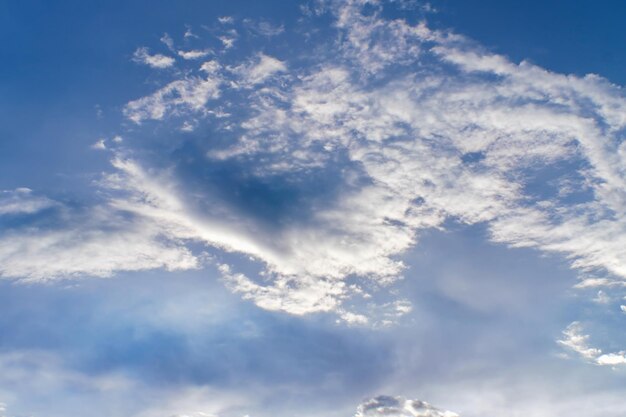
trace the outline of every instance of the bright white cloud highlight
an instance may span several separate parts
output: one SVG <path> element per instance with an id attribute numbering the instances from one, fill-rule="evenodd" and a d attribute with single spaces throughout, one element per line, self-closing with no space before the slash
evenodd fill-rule
<path id="1" fill-rule="evenodd" d="M 589 362 L 602 366 L 613 366 L 626 364 L 626 352 L 608 353 L 603 353 L 601 349 L 589 346 L 589 340 L 590 336 L 583 333 L 582 325 L 578 322 L 572 322 L 563 332 L 564 338 L 557 341 L 560 345 L 573 351 Z"/>
<path id="2" fill-rule="evenodd" d="M 34 228 L 6 230 L 0 238 L 0 277 L 19 279 L 25 281 L 42 281 L 83 276 L 110 276 L 118 271 L 132 271 L 159 268 L 170 270 L 193 269 L 199 266 L 199 260 L 178 241 L 171 241 L 172 234 L 160 224 L 146 217 L 141 218 L 129 216 L 129 212 L 118 210 L 112 205 L 96 206 L 81 211 L 47 199 L 32 197 L 30 191 L 19 191 L 11 203 L 4 206 L 4 213 L 34 213 L 49 207 L 55 207 L 58 214 Z"/>
<path id="3" fill-rule="evenodd" d="M 151 55 L 148 49 L 144 47 L 137 49 L 133 55 L 133 59 L 135 62 L 147 65 L 153 68 L 162 69 L 168 68 L 173 66 L 175 62 L 175 59 L 161 54 L 157 54 Z"/>
<path id="4" fill-rule="evenodd" d="M 178 55 L 182 57 L 183 59 L 188 60 L 194 60 L 206 57 L 210 54 L 210 51 L 206 50 L 194 50 L 184 51 L 180 50 L 182 51 L 178 51 Z"/>

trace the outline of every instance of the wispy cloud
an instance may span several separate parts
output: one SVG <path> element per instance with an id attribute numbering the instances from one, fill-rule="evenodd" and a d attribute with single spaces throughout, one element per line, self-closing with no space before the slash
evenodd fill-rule
<path id="1" fill-rule="evenodd" d="M 184 131 L 206 129 L 220 140 L 185 143 L 165 165 L 142 157 L 113 162 L 122 181 L 116 185 L 133 197 L 114 200 L 117 208 L 137 215 L 123 233 L 140 233 L 142 239 L 163 235 L 163 230 L 145 233 L 144 219 L 168 221 L 167 237 L 183 246 L 186 238 L 220 249 L 246 254 L 260 263 L 263 271 L 259 277 L 242 274 L 231 264 L 222 271 L 231 288 L 264 308 L 300 314 L 333 310 L 348 320 L 362 315 L 342 307 L 350 297 L 362 296 L 362 286 L 346 284 L 352 278 L 383 288 L 401 277 L 405 268 L 399 256 L 418 243 L 422 231 L 444 227 L 449 218 L 465 224 L 485 224 L 491 240 L 515 247 L 528 247 L 570 258 L 575 269 L 616 281 L 626 279 L 626 151 L 623 134 L 626 123 L 626 100 L 621 89 L 596 76 L 579 77 L 557 74 L 523 61 L 519 64 L 489 52 L 461 35 L 383 17 L 376 1 L 368 13 L 362 13 L 363 1 L 330 2 L 309 18 L 327 12 L 332 14 L 337 36 L 324 45 L 332 52 L 312 57 L 306 66 L 257 51 L 247 58 L 218 57 L 198 65 L 205 78 L 186 71 L 152 93 L 127 103 L 124 116 L 138 124 L 148 120 L 176 120 Z M 148 166 L 159 179 L 176 187 L 158 187 L 144 178 Z M 203 124 L 205 115 L 220 115 L 220 123 Z M 234 28 L 224 39 L 227 48 L 238 35 Z M 601 281 L 584 281 L 578 287 L 597 285 Z M 153 201 L 136 197 L 154 195 Z"/>
<path id="2" fill-rule="evenodd" d="M 137 49 L 133 55 L 133 61 L 149 66 L 153 68 L 162 69 L 168 68 L 173 66 L 175 62 L 174 58 L 160 54 L 150 55 L 148 48 L 143 47 Z M 164 38 L 167 40 L 171 40 L 171 38 Z"/>
<path id="3" fill-rule="evenodd" d="M 189 250 L 176 242 L 168 241 L 170 234 L 157 223 L 145 218 L 137 218 L 108 204 L 79 208 L 71 207 L 48 199 L 31 197 L 30 192 L 18 191 L 17 198 L 11 198 L 11 203 L 4 206 L 4 214 L 19 213 L 34 213 L 49 207 L 55 207 L 55 213 L 46 216 L 44 220 L 37 218 L 23 220 L 19 227 L 6 230 L 0 239 L 0 276 L 34 282 L 83 276 L 109 276 L 118 271 L 130 271 L 160 268 L 171 270 L 198 268 L 199 262 Z"/>
<path id="4" fill-rule="evenodd" d="M 259 35 L 267 37 L 272 37 L 277 36 L 285 32 L 284 26 L 280 25 L 275 25 L 270 22 L 264 20 L 258 21 L 251 19 L 244 19 L 243 23 L 247 29 Z"/>
<path id="5" fill-rule="evenodd" d="M 124 107 L 124 113 L 129 119 L 138 124 L 146 120 L 161 120 L 167 116 L 174 115 L 185 115 L 189 113 L 204 113 L 206 110 L 205 106 L 209 100 L 218 98 L 220 95 L 220 89 L 221 79 L 213 74 L 206 78 L 192 77 L 174 81 L 150 95 L 130 102 Z"/>
<path id="6" fill-rule="evenodd" d="M 6 190 L 0 191 L 0 216 L 16 214 L 32 214 L 57 205 L 57 203 L 52 200 L 42 196 L 38 196 L 33 193 L 33 191 L 27 188 L 20 188 L 13 190 Z"/>
<path id="7" fill-rule="evenodd" d="M 177 52 L 179 56 L 186 60 L 194 60 L 206 57 L 210 54 L 210 51 L 206 50 L 195 50 L 183 51 L 181 50 Z"/>
<path id="8" fill-rule="evenodd" d="M 560 345 L 573 351 L 589 362 L 602 366 L 614 366 L 626 364 L 626 352 L 622 351 L 613 353 L 603 353 L 601 349 L 589 346 L 589 342 L 590 336 L 583 333 L 583 328 L 580 322 L 572 322 L 563 332 L 564 338 L 557 341 Z"/>
<path id="9" fill-rule="evenodd" d="M 234 69 L 234 71 L 242 80 L 244 84 L 249 86 L 262 83 L 263 82 L 275 74 L 287 71 L 287 68 L 284 62 L 270 56 L 260 53 L 256 58 L 245 64 L 239 66 Z"/>

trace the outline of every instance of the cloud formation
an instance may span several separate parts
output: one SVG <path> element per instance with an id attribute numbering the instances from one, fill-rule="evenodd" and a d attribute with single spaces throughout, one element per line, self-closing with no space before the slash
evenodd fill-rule
<path id="1" fill-rule="evenodd" d="M 453 412 L 438 409 L 427 403 L 419 400 L 408 400 L 402 397 L 379 396 L 362 403 L 358 408 L 355 417 L 448 417 L 459 417 L 459 415 Z"/>
<path id="2" fill-rule="evenodd" d="M 244 83 L 249 86 L 261 83 L 273 75 L 280 72 L 284 72 L 288 69 L 283 62 L 273 57 L 260 53 L 255 59 L 248 63 L 237 67 L 234 72 L 238 74 Z"/>
<path id="3" fill-rule="evenodd" d="M 142 47 L 137 49 L 133 55 L 133 60 L 138 63 L 139 63 L 158 69 L 163 69 L 168 68 L 173 66 L 175 62 L 175 59 L 161 54 L 150 55 L 148 48 Z"/>
<path id="4" fill-rule="evenodd" d="M 55 202 L 45 197 L 33 195 L 32 190 L 23 187 L 12 190 L 6 190 L 0 191 L 0 216 L 7 215 L 31 214 L 56 206 Z"/>
<path id="5" fill-rule="evenodd" d="M 103 187 L 123 193 L 105 204 L 115 209 L 113 217 L 94 208 L 95 220 L 49 232 L 15 231 L 10 244 L 3 239 L 4 276 L 41 277 L 65 274 L 107 275 L 118 269 L 189 268 L 198 266 L 185 244 L 196 241 L 224 251 L 241 253 L 258 262 L 262 272 L 254 277 L 226 264 L 219 266 L 230 288 L 264 308 L 299 314 L 334 311 L 349 321 L 365 321 L 363 313 L 346 310 L 344 303 L 352 297 L 367 297 L 401 277 L 405 268 L 399 257 L 417 244 L 422 231 L 445 227 L 446 220 L 485 225 L 491 240 L 515 247 L 528 247 L 568 257 L 577 269 L 602 280 L 626 279 L 626 129 L 626 100 L 622 90 L 599 77 L 556 74 L 526 62 L 518 64 L 487 51 L 459 34 L 431 29 L 426 25 L 382 18 L 380 1 L 351 0 L 321 2 L 310 20 L 325 12 L 332 16 L 334 37 L 321 46 L 330 52 L 302 60 L 284 61 L 260 51 L 243 60 L 226 56 L 200 63 L 195 71 L 184 71 L 150 94 L 127 103 L 123 114 L 137 125 L 149 120 L 183 123 L 182 131 L 206 132 L 210 139 L 171 142 L 176 151 L 153 160 L 129 149 L 128 156 L 113 158 L 114 172 L 108 175 Z M 121 224 L 111 236 L 139 250 L 141 257 L 107 252 L 108 268 L 98 269 L 89 258 L 69 269 L 58 260 L 91 257 L 100 250 L 101 229 L 114 219 Z M 135 58 L 159 69 L 173 65 L 173 59 L 138 49 Z M 220 38 L 226 48 L 233 48 L 239 32 L 233 29 Z M 34 261 L 27 267 L 15 248 L 21 241 Z M 50 246 L 31 244 L 43 236 Z M 85 252 L 65 241 L 81 242 Z M 172 38 L 163 41 L 173 49 Z"/>
<path id="6" fill-rule="evenodd" d="M 200 262 L 185 246 L 171 240 L 172 234 L 148 217 L 133 217 L 129 211 L 116 210 L 112 202 L 108 204 L 78 208 L 45 198 L 32 196 L 30 190 L 19 189 L 1 206 L 0 221 L 14 213 L 25 215 L 15 227 L 6 226 L 0 241 L 0 276 L 30 281 L 37 281 L 84 276 L 110 276 L 118 271 L 132 271 L 159 268 L 173 270 L 198 268 Z M 40 214 L 47 209 L 53 209 L 52 213 Z"/>
<path id="7" fill-rule="evenodd" d="M 190 112 L 202 114 L 208 112 L 205 107 L 209 100 L 219 98 L 221 79 L 212 73 L 205 77 L 193 76 L 174 81 L 148 96 L 129 102 L 124 109 L 124 115 L 134 122 L 139 124 L 145 120 L 162 120 L 165 116 L 186 114 Z"/>
<path id="8" fill-rule="evenodd" d="M 583 333 L 583 329 L 581 323 L 577 322 L 572 322 L 563 332 L 564 338 L 557 341 L 560 345 L 576 353 L 586 360 L 597 365 L 604 366 L 626 365 L 626 351 L 610 353 L 603 353 L 601 349 L 589 346 L 589 340 L 590 336 Z"/>
<path id="9" fill-rule="evenodd" d="M 179 56 L 186 60 L 194 60 L 206 57 L 210 54 L 210 51 L 206 50 L 195 50 L 183 51 L 181 50 L 177 52 Z"/>

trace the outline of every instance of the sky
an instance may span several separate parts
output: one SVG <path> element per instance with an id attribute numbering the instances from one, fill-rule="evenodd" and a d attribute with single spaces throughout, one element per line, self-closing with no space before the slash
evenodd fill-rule
<path id="1" fill-rule="evenodd" d="M 626 120 L 625 4 L 621 1 L 401 0 L 62 1 L 0 1 L 0 186 L 0 417 L 551 417 L 556 415 L 619 417 L 626 415 L 626 335 Z"/>

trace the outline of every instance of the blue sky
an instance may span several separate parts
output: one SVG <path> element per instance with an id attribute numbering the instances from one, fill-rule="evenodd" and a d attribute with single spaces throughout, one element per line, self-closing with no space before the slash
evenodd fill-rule
<path id="1" fill-rule="evenodd" d="M 622 331 L 626 309 L 626 126 L 624 5 L 618 2 L 397 0 L 211 1 L 0 2 L 0 58 L 0 294 L 0 417 L 87 415 L 97 417 L 346 417 L 625 416 L 626 339 Z"/>

